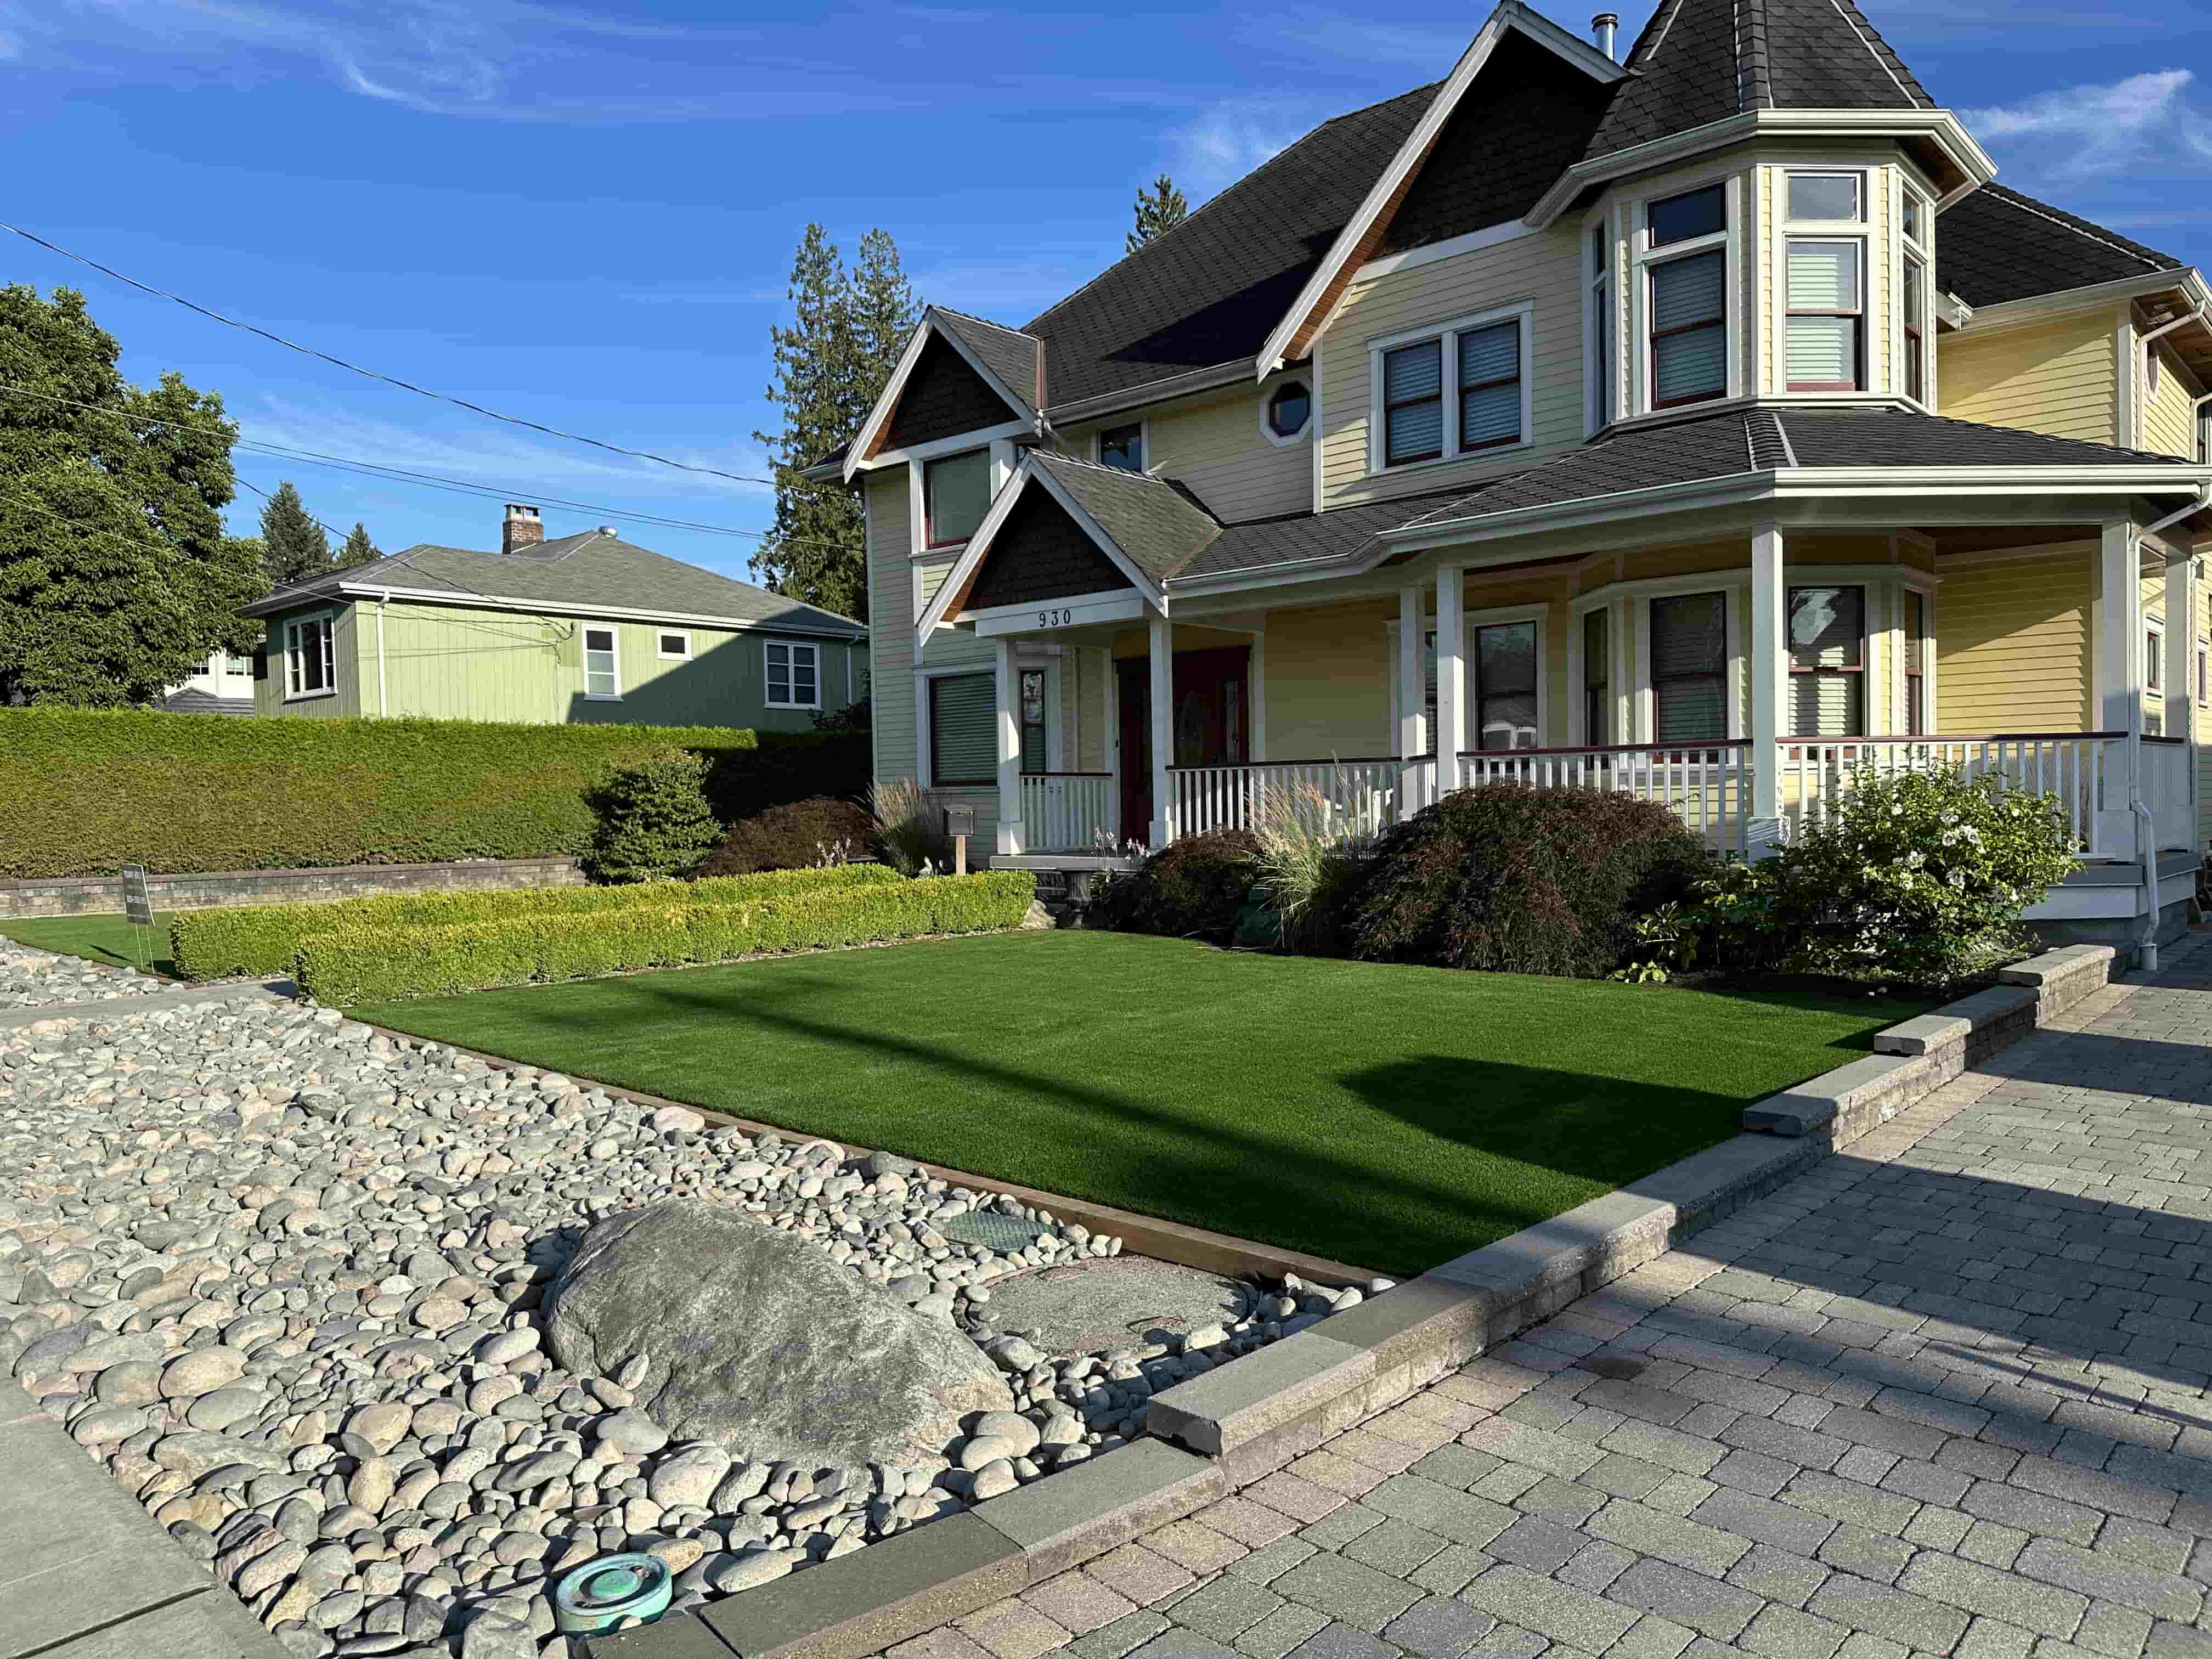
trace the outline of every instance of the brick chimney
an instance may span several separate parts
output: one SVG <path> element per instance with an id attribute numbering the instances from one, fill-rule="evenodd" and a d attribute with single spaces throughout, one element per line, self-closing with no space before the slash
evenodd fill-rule
<path id="1" fill-rule="evenodd" d="M 505 508 L 501 543 L 502 554 L 510 555 L 544 542 L 544 533 L 538 507 L 509 502 Z"/>

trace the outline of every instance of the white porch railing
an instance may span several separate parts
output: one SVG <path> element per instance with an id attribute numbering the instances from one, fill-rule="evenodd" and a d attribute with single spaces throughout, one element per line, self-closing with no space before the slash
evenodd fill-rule
<path id="1" fill-rule="evenodd" d="M 1227 829 L 1252 829 L 1259 820 L 1271 791 L 1298 804 L 1324 801 L 1348 823 L 1376 830 L 1396 823 L 1434 800 L 1436 770 L 1432 758 L 1373 758 L 1170 769 L 1170 832 L 1179 836 Z"/>
<path id="2" fill-rule="evenodd" d="M 2034 733 L 2006 735 L 1885 737 L 1785 743 L 1781 749 L 1780 803 L 1784 815 L 1799 827 L 1817 822 L 1859 781 L 1955 766 L 1972 776 L 1996 774 L 2014 788 L 2057 796 L 2073 830 L 2077 848 L 2094 856 L 2124 859 L 2134 855 L 2133 826 L 2127 820 L 2125 735 L 2118 733 Z M 2177 775 L 2185 775 L 2186 745 L 2180 745 Z"/>
<path id="3" fill-rule="evenodd" d="M 1462 784 L 1511 781 L 1541 788 L 1585 787 L 1618 791 L 1666 806 L 1720 854 L 1745 857 L 1752 782 L 1748 742 L 1469 752 L 1459 757 Z"/>
<path id="4" fill-rule="evenodd" d="M 1066 854 L 1108 854 L 1119 850 L 1119 799 L 1115 779 L 1111 773 L 1051 773 L 1023 775 L 1020 781 L 1021 817 L 1025 852 Z"/>
<path id="5" fill-rule="evenodd" d="M 2155 821 L 2158 848 L 2194 848 L 2197 846 L 2196 796 L 2191 772 L 2192 744 L 2179 738 L 2146 738 L 2142 740 L 2144 799 Z"/>

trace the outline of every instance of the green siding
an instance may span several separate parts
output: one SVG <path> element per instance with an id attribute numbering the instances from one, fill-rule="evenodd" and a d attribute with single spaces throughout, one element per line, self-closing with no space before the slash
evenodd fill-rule
<path id="1" fill-rule="evenodd" d="M 759 631 L 617 622 L 394 600 L 380 609 L 374 601 L 356 601 L 341 610 L 336 639 L 340 696 L 284 702 L 281 642 L 285 617 L 272 619 L 270 678 L 257 685 L 257 713 L 290 715 L 362 714 L 520 722 L 617 722 L 805 730 L 813 712 L 766 707 L 765 646 L 769 640 L 791 637 Z M 866 688 L 866 643 L 816 640 L 821 653 L 821 693 L 825 712 L 842 708 Z M 619 698 L 588 700 L 584 694 L 582 635 L 586 629 L 613 628 L 617 636 Z M 692 644 L 689 659 L 663 659 L 655 648 L 663 632 L 686 632 Z"/>
<path id="2" fill-rule="evenodd" d="M 267 619 L 268 673 L 255 684 L 256 714 L 301 718 L 356 717 L 374 710 L 363 705 L 360 677 L 360 648 L 356 607 L 323 605 L 306 607 Z M 327 614 L 334 618 L 332 649 L 335 694 L 288 699 L 285 695 L 287 679 L 284 651 L 286 623 Z"/>

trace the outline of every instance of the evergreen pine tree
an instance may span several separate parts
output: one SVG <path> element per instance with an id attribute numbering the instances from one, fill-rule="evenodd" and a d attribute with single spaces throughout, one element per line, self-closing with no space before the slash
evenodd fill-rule
<path id="1" fill-rule="evenodd" d="M 377 561 L 384 556 L 371 540 L 362 523 L 358 521 L 347 537 L 337 558 L 335 568 L 343 570 L 357 568 Z"/>
<path id="2" fill-rule="evenodd" d="M 272 584 L 280 586 L 307 580 L 332 568 L 328 538 L 321 526 L 307 514 L 298 491 L 291 481 L 283 481 L 264 507 L 260 520 L 261 535 L 268 577 Z"/>
<path id="3" fill-rule="evenodd" d="M 798 249 L 788 291 L 794 312 L 792 326 L 771 326 L 776 379 L 766 395 L 783 410 L 781 431 L 752 434 L 769 450 L 777 485 L 775 518 L 753 561 L 754 570 L 770 586 L 788 595 L 865 621 L 867 605 L 864 518 L 853 492 L 804 480 L 799 471 L 854 438 L 912 333 L 917 311 L 893 240 L 887 232 L 873 230 L 860 243 L 857 269 L 848 272 L 820 224 L 809 224 Z"/>
<path id="4" fill-rule="evenodd" d="M 1160 174 L 1149 189 L 1140 188 L 1133 204 L 1134 228 L 1126 239 L 1126 252 L 1133 253 L 1188 216 L 1189 210 L 1187 200 L 1168 174 Z"/>

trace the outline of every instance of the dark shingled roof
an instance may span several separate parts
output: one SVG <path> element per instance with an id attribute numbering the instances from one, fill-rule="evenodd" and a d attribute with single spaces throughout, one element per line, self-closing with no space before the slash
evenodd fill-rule
<path id="1" fill-rule="evenodd" d="M 1346 561 L 1372 543 L 1379 533 L 1395 529 L 1431 508 L 1463 497 L 1464 489 L 1451 489 L 1339 508 L 1326 513 L 1295 514 L 1225 526 L 1219 537 L 1176 575 L 1185 580 L 1312 562 Z"/>
<path id="2" fill-rule="evenodd" d="M 241 609 L 244 616 L 267 616 L 338 594 L 341 586 L 444 591 L 464 606 L 475 596 L 537 602 L 556 611 L 565 605 L 617 609 L 662 615 L 721 618 L 757 627 L 863 639 L 868 631 L 863 623 L 666 556 L 595 530 L 544 542 L 513 556 L 423 544 L 367 565 L 278 589 L 267 599 Z"/>
<path id="3" fill-rule="evenodd" d="M 162 700 L 161 706 L 167 712 L 207 714 L 228 717 L 252 717 L 256 712 L 256 702 L 252 697 L 226 697 L 196 689 L 186 689 L 167 694 Z"/>
<path id="4" fill-rule="evenodd" d="M 1622 85 L 1585 152 L 1590 160 L 1758 109 L 1931 108 L 1935 103 L 1851 0 L 1665 0 L 1639 36 L 1626 61 L 1632 77 Z"/>
<path id="5" fill-rule="evenodd" d="M 1030 462 L 1060 484 L 1112 539 L 1117 549 L 1157 584 L 1176 572 L 1221 534 L 1221 525 L 1181 486 L 1158 477 L 1098 465 L 1041 451 L 1031 453 Z"/>
<path id="6" fill-rule="evenodd" d="M 1010 392 L 1021 400 L 1022 413 L 1036 414 L 1042 341 L 1001 325 L 933 305 L 928 308 L 933 321 L 958 339 Z"/>
<path id="7" fill-rule="evenodd" d="M 2182 261 L 2048 204 L 1992 183 L 1942 212 L 1938 222 L 1938 287 L 1978 307 L 2185 268 Z"/>

